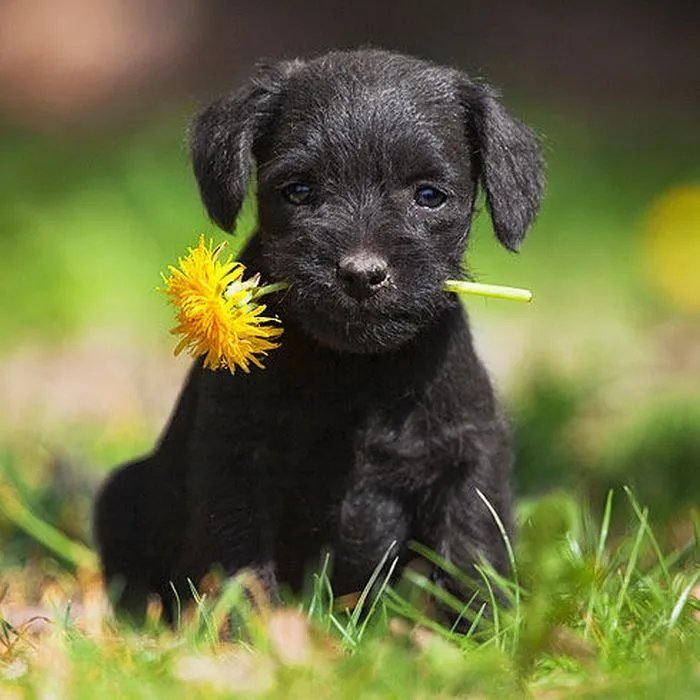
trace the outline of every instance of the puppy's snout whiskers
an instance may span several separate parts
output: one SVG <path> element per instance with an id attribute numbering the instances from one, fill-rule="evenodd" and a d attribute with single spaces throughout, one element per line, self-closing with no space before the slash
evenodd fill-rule
<path id="1" fill-rule="evenodd" d="M 344 256 L 337 265 L 337 276 L 344 289 L 349 295 L 358 300 L 367 298 L 389 283 L 390 278 L 388 261 L 381 256 L 363 251 L 356 254 Z"/>

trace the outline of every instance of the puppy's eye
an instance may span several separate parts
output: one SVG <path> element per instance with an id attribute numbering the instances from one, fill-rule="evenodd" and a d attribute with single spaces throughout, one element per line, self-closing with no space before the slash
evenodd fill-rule
<path id="1" fill-rule="evenodd" d="M 414 195 L 414 200 L 417 205 L 428 208 L 438 208 L 446 201 L 447 195 L 435 187 L 423 185 L 423 186 L 418 187 Z"/>
<path id="2" fill-rule="evenodd" d="M 294 205 L 303 205 L 311 203 L 312 192 L 312 188 L 304 183 L 300 182 L 295 182 L 285 186 L 281 191 L 281 193 L 285 200 Z"/>

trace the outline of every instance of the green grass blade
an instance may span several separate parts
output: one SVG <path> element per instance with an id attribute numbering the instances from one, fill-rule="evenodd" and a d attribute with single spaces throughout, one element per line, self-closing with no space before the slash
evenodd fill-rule
<path id="1" fill-rule="evenodd" d="M 666 586 L 671 586 L 671 578 L 667 567 L 666 558 L 663 554 L 656 538 L 645 517 L 644 522 L 645 531 L 653 549 L 663 575 Z M 634 511 L 636 516 L 642 521 L 642 510 L 629 487 L 625 486 L 623 488 Z"/>
<path id="2" fill-rule="evenodd" d="M 513 548 L 507 531 L 500 517 L 492 505 L 479 488 L 474 489 L 481 500 L 482 500 L 491 514 L 498 528 L 506 548 L 514 584 L 515 584 L 515 604 L 514 602 L 516 620 L 520 620 L 520 611 L 521 597 L 517 564 Z"/>
<path id="3" fill-rule="evenodd" d="M 414 605 L 407 601 L 392 588 L 390 586 L 385 593 L 387 604 L 396 614 L 432 631 L 447 640 L 455 642 L 454 634 L 436 620 L 423 612 Z"/>
<path id="4" fill-rule="evenodd" d="M 175 625 L 176 629 L 182 629 L 182 601 L 176 586 L 173 581 L 169 581 L 169 585 L 174 597 L 175 601 Z"/>
<path id="5" fill-rule="evenodd" d="M 636 567 L 643 540 L 646 533 L 646 525 L 649 511 L 645 508 L 640 514 L 640 523 L 628 561 L 625 573 L 621 587 L 617 597 L 617 601 L 614 609 L 615 617 L 611 623 L 614 630 L 617 626 L 619 621 L 619 617 L 625 602 L 632 577 Z"/>
<path id="6" fill-rule="evenodd" d="M 673 629 L 678 621 L 682 612 L 685 607 L 692 592 L 700 579 L 700 571 L 697 571 L 691 579 L 687 586 L 683 590 L 673 608 L 669 619 L 668 626 L 669 630 Z"/>
<path id="7" fill-rule="evenodd" d="M 396 547 L 397 542 L 393 540 L 386 550 L 384 554 L 372 573 L 359 598 L 351 616 L 351 622 L 354 628 L 358 627 L 357 626 L 368 598 L 389 558 Z"/>
<path id="8" fill-rule="evenodd" d="M 0 509 L 10 521 L 50 551 L 79 568 L 98 572 L 99 566 L 97 554 L 85 546 L 71 539 L 59 530 L 37 516 L 23 503 L 16 496 L 12 490 L 3 486 L 0 490 Z"/>
<path id="9" fill-rule="evenodd" d="M 594 567 L 594 576 L 592 584 L 592 588 L 585 616 L 585 620 L 584 639 L 587 639 L 591 630 L 593 611 L 597 597 L 598 576 L 601 569 L 610 527 L 614 494 L 613 489 L 610 489 L 607 495 L 597 545 Z"/>
<path id="10" fill-rule="evenodd" d="M 597 547 L 595 561 L 596 571 L 600 568 L 605 553 L 605 549 L 609 533 L 612 513 L 612 507 L 614 495 L 614 490 L 610 489 L 607 494 Z"/>
<path id="11" fill-rule="evenodd" d="M 500 611 L 499 607 L 490 579 L 488 575 L 481 565 L 477 565 L 475 568 L 482 578 L 486 586 L 489 595 L 489 599 L 493 613 L 493 635 L 496 640 L 500 638 L 501 634 Z"/>
<path id="12" fill-rule="evenodd" d="M 358 633 L 358 640 L 359 642 L 362 638 L 368 625 L 373 618 L 379 604 L 383 597 L 398 564 L 398 557 L 395 557 L 391 563 L 381 585 L 374 595 L 370 608 L 363 621 Z"/>
<path id="13" fill-rule="evenodd" d="M 458 619 L 467 619 L 471 625 L 478 612 L 469 613 L 469 607 L 472 602 L 478 598 L 478 593 L 474 594 L 467 603 L 457 597 L 419 572 L 408 570 L 405 574 L 406 579 L 435 599 L 445 608 L 453 611 L 459 615 Z"/>
<path id="14" fill-rule="evenodd" d="M 208 615 L 210 628 L 213 629 L 215 635 L 219 635 L 217 631 L 221 629 L 226 618 L 231 615 L 232 611 L 236 608 L 247 602 L 245 590 L 242 582 L 240 578 L 236 577 L 235 578 L 226 580 L 222 591 Z"/>

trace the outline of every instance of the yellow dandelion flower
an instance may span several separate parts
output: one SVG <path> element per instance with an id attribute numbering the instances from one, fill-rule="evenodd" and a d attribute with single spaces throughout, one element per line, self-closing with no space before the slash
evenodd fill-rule
<path id="1" fill-rule="evenodd" d="M 259 275 L 243 281 L 245 267 L 228 256 L 225 260 L 219 259 L 225 243 L 214 248 L 211 240 L 207 243 L 201 234 L 197 248 L 188 248 L 188 254 L 178 260 L 178 267 L 169 266 L 170 276 L 162 275 L 165 286 L 163 290 L 176 310 L 177 325 L 169 332 L 182 337 L 175 349 L 175 356 L 186 350 L 193 357 L 204 356 L 204 367 L 215 370 L 226 366 L 233 374 L 237 366 L 248 374 L 251 363 L 262 368 L 261 358 L 280 344 L 274 341 L 283 333 L 282 328 L 273 326 L 279 319 L 263 316 L 266 306 L 255 301 L 262 295 L 286 287 L 283 283 L 259 287 Z"/>

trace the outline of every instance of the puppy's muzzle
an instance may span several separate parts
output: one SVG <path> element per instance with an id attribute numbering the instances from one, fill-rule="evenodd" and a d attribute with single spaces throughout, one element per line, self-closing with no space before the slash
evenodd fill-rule
<path id="1" fill-rule="evenodd" d="M 337 265 L 337 276 L 345 292 L 350 296 L 359 301 L 365 299 L 378 291 L 382 287 L 386 285 L 389 279 L 389 273 L 388 262 L 383 258 L 375 254 L 363 251 L 358 253 L 344 256 Z"/>

